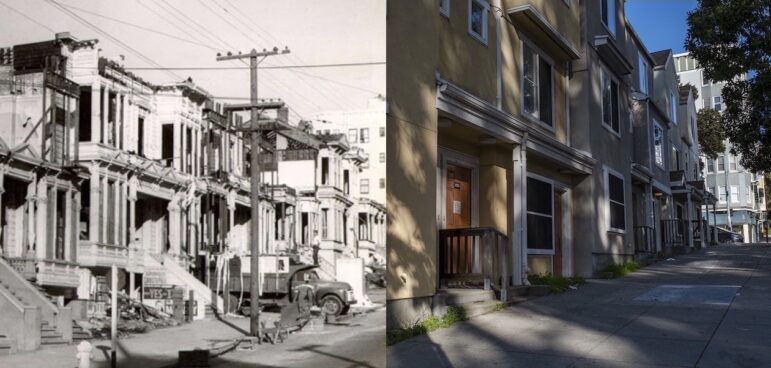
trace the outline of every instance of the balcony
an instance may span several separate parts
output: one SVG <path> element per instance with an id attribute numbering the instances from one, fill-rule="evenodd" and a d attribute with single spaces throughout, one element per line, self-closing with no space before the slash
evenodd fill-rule
<path id="1" fill-rule="evenodd" d="M 73 288 L 78 287 L 80 282 L 80 269 L 77 264 L 70 262 L 57 260 L 46 259 L 37 261 L 37 275 L 36 280 L 39 285 L 53 286 Z"/>
<path id="2" fill-rule="evenodd" d="M 687 220 L 673 219 L 661 220 L 662 236 L 662 246 L 666 254 L 678 254 L 683 253 L 683 249 L 688 246 L 688 231 L 690 231 L 690 224 Z"/>
<path id="3" fill-rule="evenodd" d="M 510 270 L 512 270 L 512 262 L 508 237 L 495 229 L 487 227 L 477 228 L 447 229 L 439 231 L 440 251 L 440 276 L 442 284 L 461 282 L 471 285 L 486 285 L 487 281 L 495 291 L 510 287 Z"/>
<path id="4" fill-rule="evenodd" d="M 86 241 L 81 241 L 78 248 L 78 260 L 81 265 L 87 267 L 110 267 L 114 264 L 120 268 L 126 268 L 129 258 L 129 252 L 127 247 L 109 244 L 98 243 Z"/>

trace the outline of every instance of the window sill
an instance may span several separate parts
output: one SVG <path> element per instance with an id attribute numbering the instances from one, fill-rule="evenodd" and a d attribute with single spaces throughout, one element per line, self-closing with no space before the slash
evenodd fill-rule
<path id="1" fill-rule="evenodd" d="M 619 235 L 624 235 L 626 234 L 626 230 L 622 229 L 611 228 L 607 230 L 607 233 Z"/>
<path id="2" fill-rule="evenodd" d="M 527 251 L 528 255 L 554 255 L 555 253 L 554 249 L 534 249 L 528 248 Z"/>
<path id="3" fill-rule="evenodd" d="M 601 125 L 606 129 L 613 135 L 617 138 L 621 140 L 621 136 L 620 132 L 618 132 L 612 129 L 613 128 L 604 122 L 602 122 Z"/>
<path id="4" fill-rule="evenodd" d="M 546 130 L 552 133 L 552 135 L 555 131 L 555 128 L 551 125 L 550 125 L 535 117 L 529 114 L 523 113 L 520 114 L 521 118 L 522 117 L 526 120 L 533 123 L 537 126 Z"/>
<path id="5" fill-rule="evenodd" d="M 485 38 L 481 36 L 470 30 L 468 30 L 468 34 L 475 40 L 480 43 L 484 46 L 487 47 L 488 45 L 488 40 Z"/>

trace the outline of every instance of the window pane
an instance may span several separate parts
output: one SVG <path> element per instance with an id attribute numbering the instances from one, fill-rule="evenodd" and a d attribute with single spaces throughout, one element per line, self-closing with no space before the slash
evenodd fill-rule
<path id="1" fill-rule="evenodd" d="M 603 22 L 607 25 L 608 23 L 608 5 L 607 0 L 602 0 L 601 3 L 602 3 L 601 6 L 602 7 L 601 12 L 601 17 Z"/>
<path id="2" fill-rule="evenodd" d="M 527 214 L 527 246 L 531 249 L 553 249 L 552 218 L 533 214 Z"/>
<path id="3" fill-rule="evenodd" d="M 552 189 L 550 184 L 533 178 L 527 178 L 527 210 L 530 212 L 535 212 L 548 215 L 552 215 Z"/>
<path id="4" fill-rule="evenodd" d="M 531 49 L 524 44 L 523 49 L 523 96 L 524 105 L 523 108 L 526 114 L 536 115 L 536 99 L 535 95 L 536 91 L 536 74 L 535 55 Z"/>
<path id="5" fill-rule="evenodd" d="M 616 82 L 611 82 L 611 97 L 610 95 L 611 100 L 610 103 L 612 107 L 611 112 L 612 115 L 611 118 L 612 123 L 611 126 L 613 130 L 620 133 L 619 111 L 618 108 L 618 86 Z"/>
<path id="6" fill-rule="evenodd" d="M 611 97 L 610 84 L 610 80 L 607 74 L 603 71 L 601 80 L 602 86 L 602 93 L 603 115 L 603 122 L 608 125 L 611 125 L 611 120 L 612 110 L 610 105 Z"/>
<path id="7" fill-rule="evenodd" d="M 552 90 L 551 81 L 552 79 L 551 66 L 541 58 L 539 58 L 539 102 L 540 120 L 551 126 L 552 124 Z"/>
<path id="8" fill-rule="evenodd" d="M 471 23 L 471 30 L 475 33 L 481 37 L 483 37 L 483 27 L 484 9 L 481 4 L 476 1 L 472 0 L 471 7 L 470 21 Z"/>
<path id="9" fill-rule="evenodd" d="M 612 174 L 608 174 L 608 187 L 609 195 L 610 199 L 616 202 L 624 203 L 624 184 L 622 179 Z"/>
<path id="10" fill-rule="evenodd" d="M 624 207 L 623 205 L 611 202 L 610 205 L 610 224 L 611 228 L 618 229 L 625 229 L 625 218 Z"/>

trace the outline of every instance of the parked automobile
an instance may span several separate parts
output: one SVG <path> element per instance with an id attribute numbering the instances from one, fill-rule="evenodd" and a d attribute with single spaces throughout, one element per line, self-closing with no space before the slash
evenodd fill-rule
<path id="1" fill-rule="evenodd" d="M 742 234 L 726 230 L 727 229 L 718 228 L 717 239 L 719 243 L 744 243 L 744 238 Z"/>
<path id="2" fill-rule="evenodd" d="M 356 303 L 352 286 L 345 282 L 321 280 L 315 269 L 319 266 L 300 264 L 302 265 L 290 265 L 287 273 L 274 273 L 264 274 L 262 294 L 259 302 L 267 305 L 282 306 L 290 303 L 297 289 L 303 285 L 308 285 L 312 287 L 315 297 L 315 304 L 327 314 L 337 315 L 346 314 L 352 305 Z M 240 312 L 245 315 L 249 315 L 251 308 L 247 299 L 242 302 Z"/>

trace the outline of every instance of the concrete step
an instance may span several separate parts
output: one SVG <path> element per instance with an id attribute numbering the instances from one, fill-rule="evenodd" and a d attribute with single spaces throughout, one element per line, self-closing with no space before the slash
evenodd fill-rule
<path id="1" fill-rule="evenodd" d="M 54 345 L 65 345 L 69 343 L 61 337 L 52 338 L 49 338 L 41 337 L 41 345 L 45 345 L 49 346 Z"/>
<path id="2" fill-rule="evenodd" d="M 41 338 L 53 338 L 62 337 L 62 334 L 55 331 L 41 331 Z"/>
<path id="3" fill-rule="evenodd" d="M 435 297 L 445 305 L 458 305 L 479 302 L 496 301 L 495 292 L 492 290 L 474 289 L 439 289 Z"/>
<path id="4" fill-rule="evenodd" d="M 15 352 L 15 342 L 12 338 L 2 335 L 0 335 L 0 356 L 7 355 L 9 355 Z"/>
<path id="5" fill-rule="evenodd" d="M 499 301 L 478 301 L 480 302 L 467 303 L 459 305 L 464 308 L 467 318 L 472 318 L 481 315 L 489 313 L 495 311 L 498 307 Z"/>

